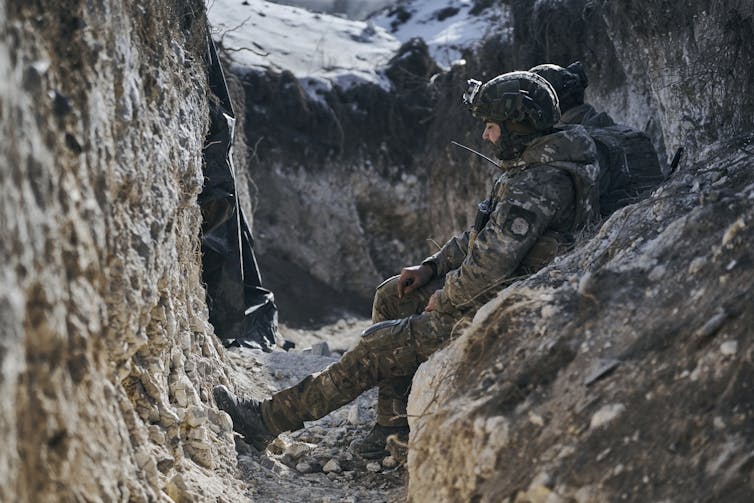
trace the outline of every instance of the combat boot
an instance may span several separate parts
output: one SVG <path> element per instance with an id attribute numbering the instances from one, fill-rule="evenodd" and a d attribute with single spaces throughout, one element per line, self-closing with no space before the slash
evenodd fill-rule
<path id="1" fill-rule="evenodd" d="M 218 407 L 229 414 L 233 422 L 233 429 L 244 436 L 247 441 L 260 451 L 264 451 L 269 443 L 276 438 L 268 429 L 264 424 L 261 411 L 260 402 L 253 399 L 243 400 L 237 399 L 224 385 L 218 385 L 213 388 L 213 396 Z"/>
<path id="2" fill-rule="evenodd" d="M 362 439 L 353 441 L 350 447 L 353 452 L 365 459 L 377 459 L 386 457 L 392 454 L 386 448 L 388 436 L 394 435 L 405 444 L 407 443 L 409 430 L 408 426 L 383 426 L 376 424 L 367 436 Z"/>

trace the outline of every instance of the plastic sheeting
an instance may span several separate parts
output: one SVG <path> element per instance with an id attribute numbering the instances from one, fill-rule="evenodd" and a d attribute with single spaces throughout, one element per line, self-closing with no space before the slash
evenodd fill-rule
<path id="1" fill-rule="evenodd" d="M 246 346 L 271 351 L 277 340 L 277 309 L 272 292 L 261 286 L 261 278 L 253 249 L 253 237 L 237 198 L 234 169 L 231 153 L 235 119 L 224 75 L 213 40 L 209 39 L 209 83 L 212 94 L 210 101 L 210 126 L 204 147 L 204 185 L 198 200 L 203 215 L 201 244 L 202 250 L 203 280 L 206 287 L 210 322 L 214 327 L 216 334 L 226 346 Z"/>

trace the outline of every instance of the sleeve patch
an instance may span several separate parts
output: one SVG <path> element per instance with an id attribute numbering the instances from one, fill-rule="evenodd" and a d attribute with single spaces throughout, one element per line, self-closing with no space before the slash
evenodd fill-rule
<path id="1" fill-rule="evenodd" d="M 533 213 L 523 208 L 514 205 L 510 210 L 504 225 L 505 232 L 518 240 L 523 240 L 528 236 L 536 219 L 536 215 Z"/>

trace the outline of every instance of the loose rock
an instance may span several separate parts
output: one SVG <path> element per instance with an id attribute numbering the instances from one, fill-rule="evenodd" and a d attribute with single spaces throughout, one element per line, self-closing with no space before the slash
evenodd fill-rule
<path id="1" fill-rule="evenodd" d="M 364 421 L 360 410 L 358 404 L 354 404 L 349 411 L 348 418 L 348 422 L 353 425 L 361 425 Z"/>
<path id="2" fill-rule="evenodd" d="M 734 341 L 727 341 L 721 344 L 720 349 L 721 353 L 726 356 L 730 356 L 736 354 L 738 349 L 738 345 L 737 341 L 733 340 Z"/>
<path id="3" fill-rule="evenodd" d="M 329 356 L 331 352 L 330 351 L 328 343 L 326 341 L 322 341 L 312 345 L 310 351 L 311 354 L 317 356 Z"/>
<path id="4" fill-rule="evenodd" d="M 311 451 L 311 447 L 305 443 L 299 442 L 293 442 L 286 447 L 284 451 L 284 455 L 288 456 L 294 460 L 299 460 L 303 456 L 307 454 Z"/>
<path id="5" fill-rule="evenodd" d="M 382 466 L 389 469 L 395 468 L 398 464 L 398 463 L 392 456 L 388 456 L 382 460 Z"/>
<path id="6" fill-rule="evenodd" d="M 593 415 L 590 422 L 590 426 L 592 429 L 601 427 L 618 417 L 625 409 L 624 405 L 620 403 L 605 405 Z"/>
<path id="7" fill-rule="evenodd" d="M 336 459 L 333 458 L 328 461 L 323 467 L 323 471 L 326 473 L 331 473 L 333 472 L 338 473 L 342 471 L 342 469 L 339 463 Z"/>
<path id="8" fill-rule="evenodd" d="M 295 467 L 298 472 L 304 474 L 313 473 L 314 471 L 313 467 L 310 463 L 306 462 L 300 462 Z"/>

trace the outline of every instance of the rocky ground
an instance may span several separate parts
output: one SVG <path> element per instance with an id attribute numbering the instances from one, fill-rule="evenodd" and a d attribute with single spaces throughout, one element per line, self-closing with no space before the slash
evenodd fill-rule
<path id="1" fill-rule="evenodd" d="M 389 457 L 382 460 L 368 461 L 352 455 L 348 447 L 351 442 L 366 435 L 375 421 L 376 390 L 372 390 L 353 402 L 317 421 L 308 423 L 306 428 L 297 432 L 283 434 L 261 455 L 240 437 L 236 437 L 239 471 L 250 487 L 249 496 L 252 501 L 301 502 L 366 502 L 371 503 L 405 501 L 406 467 Z M 281 336 L 296 343 L 296 347 L 288 352 L 280 351 L 269 353 L 243 348 L 233 348 L 227 352 L 231 370 L 229 376 L 240 395 L 261 398 L 297 382 L 308 374 L 321 369 L 338 359 L 341 353 L 355 344 L 362 330 L 370 324 L 369 319 L 340 319 L 337 323 L 314 330 L 293 329 L 281 325 Z"/>

